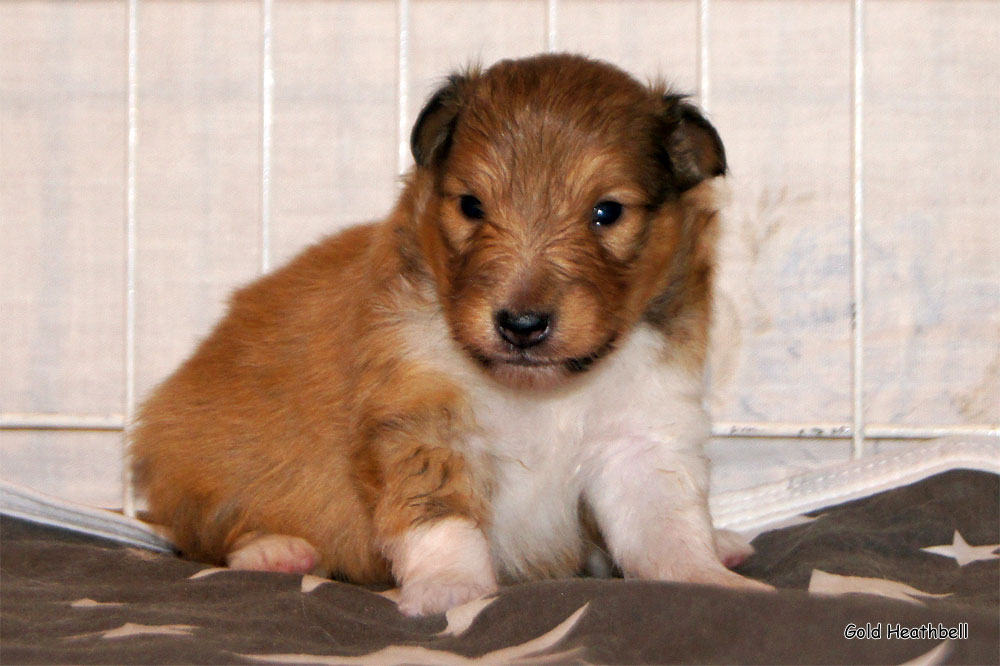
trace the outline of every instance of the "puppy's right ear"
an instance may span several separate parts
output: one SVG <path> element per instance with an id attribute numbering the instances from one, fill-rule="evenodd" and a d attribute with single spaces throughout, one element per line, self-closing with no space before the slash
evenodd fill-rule
<path id="1" fill-rule="evenodd" d="M 418 116 L 410 137 L 411 152 L 418 167 L 437 166 L 446 157 L 449 150 L 453 133 L 461 106 L 462 93 L 468 79 L 465 75 L 453 74 L 448 80 L 428 101 Z"/>
<path id="2" fill-rule="evenodd" d="M 685 96 L 668 93 L 663 96 L 664 111 L 661 117 L 663 124 L 663 135 L 660 139 L 666 155 L 666 160 L 674 177 L 675 185 L 682 193 L 704 180 L 725 174 L 727 170 L 725 149 L 717 131 L 695 106 L 687 102 Z"/>

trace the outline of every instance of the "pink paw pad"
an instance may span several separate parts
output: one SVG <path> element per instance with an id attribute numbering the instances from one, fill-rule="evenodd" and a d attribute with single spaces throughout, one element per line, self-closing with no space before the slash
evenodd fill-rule
<path id="1" fill-rule="evenodd" d="M 299 537 L 270 534 L 251 538 L 227 555 L 227 565 L 231 568 L 240 570 L 267 571 L 303 574 L 309 573 L 316 569 L 320 560 L 319 553 L 310 543 Z"/>

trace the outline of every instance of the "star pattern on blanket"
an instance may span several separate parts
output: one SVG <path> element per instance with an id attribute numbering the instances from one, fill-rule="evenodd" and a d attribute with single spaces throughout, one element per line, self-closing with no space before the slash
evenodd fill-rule
<path id="1" fill-rule="evenodd" d="M 445 614 L 447 625 L 445 629 L 438 633 L 439 636 L 453 636 L 462 634 L 474 621 L 482 611 L 496 601 L 497 596 L 491 596 L 474 600 L 447 610 Z M 330 579 L 307 574 L 302 576 L 300 587 L 302 594 L 309 594 L 319 587 L 334 582 Z M 375 593 L 391 601 L 398 606 L 400 589 L 391 587 L 391 589 Z"/>
<path id="2" fill-rule="evenodd" d="M 929 651 L 914 659 L 905 662 L 900 666 L 937 666 L 946 663 L 946 659 L 951 649 L 951 644 L 947 639 Z"/>
<path id="3" fill-rule="evenodd" d="M 119 602 L 101 602 L 88 598 L 85 598 L 70 602 L 70 607 L 83 609 L 90 608 L 107 608 L 124 606 L 126 604 Z"/>
<path id="4" fill-rule="evenodd" d="M 107 639 L 114 639 L 138 636 L 160 635 L 165 636 L 186 636 L 191 634 L 196 628 L 196 626 L 180 624 L 156 625 L 145 625 L 134 623 L 127 623 L 117 628 L 103 632 L 102 638 Z"/>
<path id="5" fill-rule="evenodd" d="M 941 545 L 922 548 L 921 550 L 941 556 L 953 558 L 959 567 L 963 567 L 970 563 L 1000 558 L 1000 544 L 973 546 L 967 543 L 959 531 L 955 529 L 952 544 Z"/>
<path id="6" fill-rule="evenodd" d="M 926 605 L 918 597 L 941 598 L 951 596 L 951 593 L 936 594 L 923 591 L 900 582 L 887 579 L 833 574 L 817 569 L 813 569 L 808 588 L 809 593 L 828 596 L 839 596 L 849 594 L 865 594 L 881 596 L 900 600 L 919 605 Z"/>
<path id="7" fill-rule="evenodd" d="M 444 665 L 465 666 L 473 664 L 520 663 L 588 663 L 582 659 L 582 646 L 556 652 L 551 651 L 572 631 L 590 606 L 587 602 L 555 627 L 533 639 L 520 644 L 495 650 L 474 658 L 448 651 L 434 649 L 416 645 L 392 645 L 372 653 L 359 656 L 346 656 L 299 654 L 268 654 L 264 655 L 244 654 L 238 655 L 252 661 L 279 664 L 363 664 L 402 663 L 420 666 Z M 449 629 L 459 629 L 463 632 L 480 612 L 490 605 L 491 601 L 477 600 L 464 605 L 468 609 L 456 613 L 453 618 L 449 618 Z"/>
<path id="8" fill-rule="evenodd" d="M 332 583 L 333 581 L 327 578 L 322 577 L 309 574 L 302 575 L 300 590 L 301 589 L 302 593 L 306 594 L 310 593 L 323 584 Z"/>
<path id="9" fill-rule="evenodd" d="M 226 567 L 209 567 L 198 571 L 190 576 L 189 575 L 189 580 L 194 580 L 226 572 L 232 572 L 233 570 Z"/>
<path id="10" fill-rule="evenodd" d="M 197 627 L 192 625 L 180 624 L 146 625 L 137 623 L 127 622 L 115 628 L 101 631 L 65 636 L 63 640 L 80 640 L 95 637 L 106 640 L 151 636 L 191 636 Z"/>
<path id="11" fill-rule="evenodd" d="M 447 625 L 445 629 L 439 632 L 437 636 L 457 636 L 463 634 L 475 620 L 481 612 L 496 601 L 496 597 L 487 597 L 468 602 L 450 609 L 445 614 Z"/>
<path id="12" fill-rule="evenodd" d="M 477 600 L 449 610 L 446 615 L 448 620 L 448 628 L 442 632 L 442 635 L 452 635 L 460 633 L 469 626 L 481 610 L 493 602 L 495 598 Z M 323 585 L 335 583 L 332 579 L 310 574 L 301 575 L 300 590 L 303 594 L 310 594 Z M 196 572 L 188 577 L 188 580 L 197 580 L 220 574 L 231 573 L 241 571 L 225 567 L 207 567 Z M 387 590 L 375 593 L 389 600 L 398 605 L 400 588 L 391 588 Z"/>

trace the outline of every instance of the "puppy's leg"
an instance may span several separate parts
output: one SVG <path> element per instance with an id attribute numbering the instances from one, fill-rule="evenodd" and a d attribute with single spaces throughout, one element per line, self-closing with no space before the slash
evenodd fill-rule
<path id="1" fill-rule="evenodd" d="M 270 571 L 307 574 L 316 570 L 320 562 L 320 554 L 308 541 L 298 537 L 258 532 L 251 532 L 242 535 L 236 540 L 226 556 L 227 565 L 234 569 L 261 571 Z"/>
<path id="2" fill-rule="evenodd" d="M 734 588 L 769 589 L 767 585 L 741 576 L 728 570 L 720 559 L 708 509 L 707 495 L 708 481 L 707 463 L 699 453 L 698 440 L 689 441 L 679 438 L 650 439 L 643 434 L 606 443 L 587 490 L 587 497 L 611 552 L 627 577 L 713 584 Z"/>
<path id="3" fill-rule="evenodd" d="M 441 612 L 450 608 L 493 593 L 498 588 L 487 542 L 481 530 L 467 518 L 449 517 L 409 529 L 391 549 L 394 576 L 401 582 L 399 609 L 404 615 L 417 615 Z"/>
<path id="4" fill-rule="evenodd" d="M 377 536 L 391 565 L 393 574 L 401 587 L 399 609 L 405 615 L 420 615 L 440 612 L 496 591 L 497 583 L 489 546 L 481 526 L 485 520 L 485 507 L 468 474 L 462 457 L 446 447 L 421 447 L 396 462 L 388 472 L 388 481 L 376 509 L 375 519 Z"/>

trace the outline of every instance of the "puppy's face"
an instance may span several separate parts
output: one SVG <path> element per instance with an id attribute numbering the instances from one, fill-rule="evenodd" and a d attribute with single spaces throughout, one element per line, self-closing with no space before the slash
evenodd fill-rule
<path id="1" fill-rule="evenodd" d="M 586 370 L 613 349 L 658 294 L 668 287 L 671 262 L 681 243 L 683 212 L 678 195 L 704 178 L 725 170 L 721 144 L 711 125 L 680 99 L 643 86 L 610 65 L 570 56 L 545 56 L 501 63 L 484 73 L 454 77 L 426 106 L 413 132 L 413 152 L 428 189 L 420 227 L 423 254 L 435 277 L 439 299 L 454 338 L 481 367 L 506 384 L 522 387 L 550 387 Z"/>

